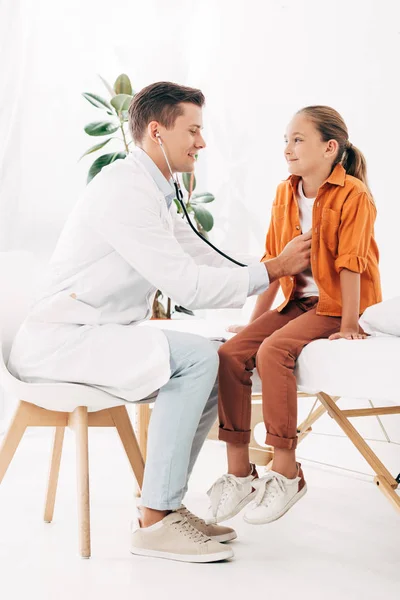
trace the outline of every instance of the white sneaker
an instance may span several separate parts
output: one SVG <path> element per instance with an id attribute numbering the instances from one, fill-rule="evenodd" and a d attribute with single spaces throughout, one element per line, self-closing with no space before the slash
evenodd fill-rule
<path id="1" fill-rule="evenodd" d="M 138 519 L 132 532 L 131 545 L 131 553 L 139 555 L 196 563 L 204 563 L 220 561 L 234 557 L 233 550 L 228 546 L 212 540 L 190 524 L 189 519 L 175 510 L 156 524 L 146 528 L 141 528 Z"/>
<path id="2" fill-rule="evenodd" d="M 254 465 L 251 465 L 251 472 L 249 476 L 245 477 L 237 477 L 230 474 L 226 474 L 219 478 L 212 486 L 207 493 L 210 499 L 210 505 L 206 520 L 208 524 L 221 522 L 231 518 L 237 514 L 250 502 L 255 498 L 256 492 L 254 481 L 258 479 L 257 472 Z"/>
<path id="3" fill-rule="evenodd" d="M 190 524 L 212 540 L 219 542 L 226 542 L 231 541 L 237 538 L 237 534 L 233 528 L 228 527 L 215 524 L 208 524 L 201 518 L 195 515 L 182 505 L 181 508 L 176 511 L 184 516 L 186 516 Z"/>
<path id="4" fill-rule="evenodd" d="M 266 476 L 261 478 L 254 484 L 257 489 L 257 493 L 253 502 L 244 515 L 244 519 L 247 523 L 254 524 L 265 524 L 276 520 L 283 516 L 293 505 L 305 495 L 307 487 L 300 464 L 298 464 L 298 476 L 293 479 L 289 479 L 274 471 L 270 471 Z"/>

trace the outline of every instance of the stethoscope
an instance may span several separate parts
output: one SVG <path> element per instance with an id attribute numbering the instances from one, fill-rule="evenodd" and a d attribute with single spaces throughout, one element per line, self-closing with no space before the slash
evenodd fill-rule
<path id="1" fill-rule="evenodd" d="M 208 240 L 196 229 L 191 220 L 183 200 L 183 194 L 177 177 L 174 177 L 168 158 L 164 149 L 162 140 L 158 132 L 155 134 L 160 146 L 168 167 L 178 200 L 183 210 L 185 216 L 189 225 L 196 235 L 214 250 L 226 259 L 237 265 L 241 267 L 245 267 L 248 266 L 240 262 L 229 256 L 219 249 Z"/>

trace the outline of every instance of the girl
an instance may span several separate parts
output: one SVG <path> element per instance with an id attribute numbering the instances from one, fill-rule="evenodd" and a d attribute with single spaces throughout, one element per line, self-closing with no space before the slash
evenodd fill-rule
<path id="1" fill-rule="evenodd" d="M 347 128 L 342 118 L 334 109 L 324 106 L 310 106 L 299 111 L 289 124 L 285 138 L 285 151 L 290 177 L 278 186 L 266 243 L 265 260 L 276 257 L 293 237 L 312 229 L 312 244 L 309 268 L 296 277 L 283 277 L 258 298 L 250 323 L 220 348 L 219 393 L 219 439 L 227 441 L 228 473 L 216 481 L 209 491 L 211 505 L 207 521 L 216 523 L 232 517 L 254 500 L 246 510 L 244 521 L 255 524 L 273 522 L 291 508 L 306 492 L 305 478 L 295 456 L 297 440 L 297 388 L 294 373 L 295 362 L 301 351 L 311 341 L 322 338 L 355 340 L 365 338 L 358 325 L 359 315 L 369 306 L 381 301 L 377 246 L 374 237 L 375 206 L 367 181 L 365 156 L 349 142 Z M 257 471 L 249 461 L 251 405 L 251 376 L 256 366 L 262 382 L 263 415 L 267 432 L 266 443 L 274 447 L 274 456 L 271 471 L 256 483 Z M 280 284 L 286 300 L 275 310 L 270 310 Z"/>

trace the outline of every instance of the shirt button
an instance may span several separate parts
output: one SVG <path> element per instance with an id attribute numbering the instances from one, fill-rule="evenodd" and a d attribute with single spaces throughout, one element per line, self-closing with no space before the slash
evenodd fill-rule
<path id="1" fill-rule="evenodd" d="M 314 253 L 313 258 L 314 262 L 316 260 L 316 256 Z"/>
<path id="2" fill-rule="evenodd" d="M 318 233 L 318 229 L 317 226 L 315 229 L 315 233 Z"/>
<path id="3" fill-rule="evenodd" d="M 298 224 L 296 227 L 296 230 L 300 230 L 300 226 Z"/>
<path id="4" fill-rule="evenodd" d="M 318 208 L 320 204 L 320 203 L 318 200 L 317 205 Z"/>

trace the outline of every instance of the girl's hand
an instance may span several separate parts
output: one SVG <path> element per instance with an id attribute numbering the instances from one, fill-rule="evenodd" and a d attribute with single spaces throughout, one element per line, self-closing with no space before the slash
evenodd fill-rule
<path id="1" fill-rule="evenodd" d="M 357 329 L 348 329 L 336 333 L 329 336 L 329 340 L 345 339 L 349 340 L 360 339 L 366 339 L 367 335 Z"/>
<path id="2" fill-rule="evenodd" d="M 231 333 L 239 333 L 247 326 L 245 325 L 241 325 L 235 324 L 237 325 L 231 325 L 226 328 L 226 332 L 227 331 Z"/>

